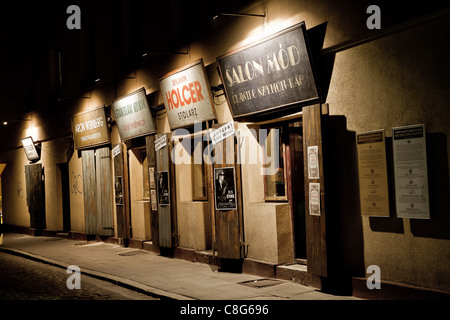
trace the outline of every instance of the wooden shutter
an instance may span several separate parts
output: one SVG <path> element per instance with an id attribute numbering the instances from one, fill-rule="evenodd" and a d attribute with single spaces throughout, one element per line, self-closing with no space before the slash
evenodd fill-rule
<path id="1" fill-rule="evenodd" d="M 236 209 L 230 210 L 217 210 L 215 202 L 215 193 L 213 192 L 211 197 L 210 203 L 214 209 L 214 233 L 215 241 L 214 246 L 218 253 L 218 258 L 235 259 L 242 259 L 245 255 L 244 248 L 245 242 L 243 224 L 243 210 L 241 192 L 241 168 L 237 161 L 236 136 L 232 135 L 214 145 L 214 158 L 217 160 L 221 159 L 222 163 L 213 163 L 213 167 L 211 183 L 214 190 L 214 181 L 216 178 L 214 175 L 214 169 L 223 168 L 234 168 L 236 197 Z M 214 125 L 213 130 L 221 126 L 219 125 Z"/>
<path id="2" fill-rule="evenodd" d="M 117 236 L 119 238 L 130 238 L 130 219 L 129 215 L 128 190 L 128 174 L 126 162 L 127 162 L 127 149 L 125 143 L 119 143 L 118 146 L 120 150 L 120 154 L 116 155 L 113 160 L 114 162 L 114 177 L 119 185 L 115 184 L 115 188 L 121 188 L 121 191 L 117 191 L 117 196 L 121 192 L 122 198 L 115 199 L 116 207 Z"/>
<path id="3" fill-rule="evenodd" d="M 146 147 L 147 159 L 149 170 L 150 197 L 151 217 L 151 226 L 152 242 L 154 246 L 159 246 L 159 233 L 158 212 L 157 207 L 158 207 L 156 195 L 157 194 L 156 185 L 156 175 L 155 177 L 156 169 L 156 157 L 154 139 L 155 141 L 155 135 L 146 136 Z M 156 208 L 156 210 L 153 209 Z"/>
<path id="4" fill-rule="evenodd" d="M 101 148 L 96 150 L 96 162 L 97 200 L 97 211 L 100 217 L 99 235 L 108 236 L 113 236 L 114 234 L 112 201 L 113 197 L 112 182 L 111 161 L 110 148 Z"/>
<path id="5" fill-rule="evenodd" d="M 30 217 L 30 227 L 38 229 L 46 229 L 45 202 L 45 183 L 43 179 L 43 169 L 42 164 L 32 164 L 25 166 L 26 185 L 27 199 L 27 204 L 29 209 Z"/>
<path id="6" fill-rule="evenodd" d="M 167 180 L 169 191 L 169 201 L 167 205 L 160 202 L 159 193 L 159 189 L 157 194 L 158 200 L 158 218 L 159 240 L 159 247 L 170 248 L 178 246 L 177 229 L 175 183 L 175 167 L 170 157 L 172 150 L 171 134 L 167 134 L 167 145 L 156 152 L 157 175 L 167 172 L 168 175 Z M 155 138 L 158 139 L 164 135 L 157 134 Z M 156 181 L 157 185 L 158 181 Z"/>
<path id="7" fill-rule="evenodd" d="M 318 276 L 327 277 L 327 257 L 326 230 L 325 226 L 326 218 L 324 180 L 323 152 L 322 147 L 322 123 L 321 106 L 319 104 L 303 108 L 303 132 L 304 154 L 304 169 L 305 191 L 305 209 L 307 252 L 307 264 L 308 272 Z M 310 179 L 308 171 L 308 147 L 317 145 L 318 151 L 319 179 Z M 310 183 L 320 183 L 320 215 L 312 215 L 310 211 Z"/>

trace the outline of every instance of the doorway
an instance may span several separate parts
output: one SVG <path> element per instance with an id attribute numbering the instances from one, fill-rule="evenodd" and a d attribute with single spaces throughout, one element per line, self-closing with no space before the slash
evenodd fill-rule
<path id="1" fill-rule="evenodd" d="M 70 185 L 69 178 L 69 174 L 68 163 L 57 164 L 57 166 L 60 171 L 61 182 L 62 192 L 62 203 L 63 225 L 63 232 L 65 233 L 69 232 L 71 228 L 70 213 L 70 198 L 69 183 Z"/>
<path id="2" fill-rule="evenodd" d="M 264 176 L 265 202 L 280 202 L 284 203 L 288 202 L 291 214 L 293 241 L 293 254 L 294 258 L 297 263 L 306 264 L 307 253 L 306 252 L 306 232 L 305 209 L 304 165 L 303 144 L 303 130 L 301 118 L 289 121 L 285 121 L 263 126 L 260 128 L 267 130 L 267 139 L 264 143 L 264 157 L 272 157 L 263 162 L 272 165 L 272 160 L 277 160 L 278 168 L 272 168 L 271 173 Z"/>
<path id="3" fill-rule="evenodd" d="M 29 209 L 30 217 L 30 227 L 35 229 L 42 230 L 46 228 L 45 196 L 45 182 L 44 169 L 42 164 L 31 164 L 29 165 L 25 165 L 26 187 L 27 195 L 27 204 Z"/>
<path id="4" fill-rule="evenodd" d="M 288 127 L 289 141 L 286 152 L 287 161 L 288 183 L 288 192 L 290 203 L 291 214 L 293 223 L 294 255 L 295 260 L 303 264 L 306 262 L 306 236 L 305 213 L 304 171 L 303 146 L 302 128 L 301 123 L 299 120 L 298 122 L 289 123 Z"/>

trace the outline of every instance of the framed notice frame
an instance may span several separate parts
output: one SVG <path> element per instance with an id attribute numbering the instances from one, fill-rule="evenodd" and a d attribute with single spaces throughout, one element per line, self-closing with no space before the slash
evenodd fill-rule
<path id="1" fill-rule="evenodd" d="M 122 176 L 116 176 L 115 179 L 115 204 L 118 205 L 122 205 L 124 204 L 123 197 L 123 191 Z"/>
<path id="2" fill-rule="evenodd" d="M 366 216 L 384 216 L 389 217 L 389 207 L 388 184 L 385 141 L 385 134 L 384 130 L 377 130 L 365 132 L 356 133 L 356 140 L 358 159 L 359 183 L 360 197 L 361 215 Z"/>
<path id="3" fill-rule="evenodd" d="M 231 210 L 236 210 L 237 208 L 236 194 L 235 171 L 235 167 L 228 167 L 224 168 L 214 168 L 214 177 L 215 179 L 214 188 L 215 204 L 216 210 L 222 210 L 226 211 Z"/>
<path id="4" fill-rule="evenodd" d="M 393 136 L 393 151 L 394 165 L 395 183 L 396 205 L 397 217 L 402 218 L 407 218 L 430 219 L 428 185 L 427 165 L 426 144 L 426 133 L 424 124 L 415 125 L 392 128 Z"/>
<path id="5" fill-rule="evenodd" d="M 158 202 L 160 206 L 168 206 L 170 203 L 170 195 L 169 186 L 168 171 L 162 171 L 157 173 L 157 184 Z"/>

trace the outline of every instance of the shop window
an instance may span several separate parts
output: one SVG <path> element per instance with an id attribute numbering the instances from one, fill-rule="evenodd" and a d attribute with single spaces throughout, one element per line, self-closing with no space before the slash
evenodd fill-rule
<path id="1" fill-rule="evenodd" d="M 201 143 L 194 144 L 192 150 L 193 150 L 191 158 L 192 176 L 192 197 L 193 201 L 207 201 L 207 166 L 203 159 L 203 151 L 206 147 L 206 142 L 202 141 Z"/>
<path id="2" fill-rule="evenodd" d="M 277 127 L 275 128 L 266 128 L 267 132 L 267 138 L 262 144 L 264 161 L 263 166 L 266 171 L 264 178 L 265 201 L 288 201 L 287 193 L 286 162 L 286 140 L 284 136 L 286 131 L 283 127 Z"/>

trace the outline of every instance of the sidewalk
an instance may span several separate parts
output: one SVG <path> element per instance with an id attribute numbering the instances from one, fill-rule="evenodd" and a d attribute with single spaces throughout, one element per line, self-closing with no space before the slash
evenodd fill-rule
<path id="1" fill-rule="evenodd" d="M 123 247 L 118 245 L 101 242 L 76 241 L 58 237 L 35 237 L 22 234 L 4 233 L 0 240 L 0 250 L 20 255 L 43 262 L 66 268 L 70 265 L 76 265 L 80 267 L 81 275 L 86 274 L 143 292 L 165 299 L 186 300 L 360 300 L 354 297 L 337 296 L 321 292 L 314 288 L 279 279 L 264 279 L 253 274 L 218 272 L 210 265 L 166 257 L 150 251 Z"/>

